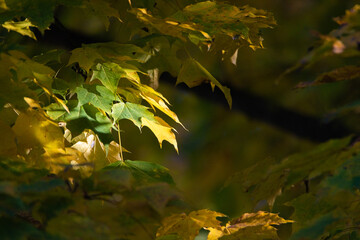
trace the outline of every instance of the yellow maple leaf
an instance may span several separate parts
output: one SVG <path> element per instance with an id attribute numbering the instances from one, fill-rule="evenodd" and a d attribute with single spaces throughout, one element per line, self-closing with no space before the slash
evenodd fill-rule
<path id="1" fill-rule="evenodd" d="M 271 225 L 277 225 L 294 222 L 291 220 L 286 220 L 280 217 L 276 214 L 262 211 L 259 211 L 255 213 L 247 213 L 243 214 L 240 218 L 233 220 L 231 224 L 227 222 L 226 226 L 215 227 L 205 228 L 210 231 L 208 236 L 208 240 L 227 239 L 251 239 L 255 240 L 270 239 L 277 239 L 277 229 Z"/>
<path id="2" fill-rule="evenodd" d="M 22 112 L 18 117 L 12 129 L 15 133 L 18 145 L 23 148 L 30 148 L 34 146 L 41 146 L 45 148 L 64 148 L 63 134 L 61 129 L 57 125 L 57 124 L 51 121 L 40 111 L 30 108 L 26 112 Z"/>
<path id="3" fill-rule="evenodd" d="M 120 152 L 120 148 L 119 144 L 114 141 L 113 141 L 111 142 L 110 143 L 108 149 L 107 159 L 112 163 L 117 161 L 121 161 Z M 127 150 L 123 147 L 121 147 L 122 151 L 125 152 L 130 152 Z"/>
<path id="4" fill-rule="evenodd" d="M 153 121 L 143 117 L 141 119 L 141 127 L 145 126 L 149 128 L 155 135 L 159 141 L 160 147 L 162 147 L 162 143 L 164 140 L 167 141 L 174 146 L 175 149 L 178 153 L 178 148 L 176 138 L 174 132 L 175 130 L 159 117 L 156 116 L 154 117 L 155 121 Z"/>
<path id="5" fill-rule="evenodd" d="M 70 147 L 74 149 L 75 149 L 82 153 L 87 162 L 93 164 L 95 170 L 99 170 L 100 169 L 110 163 L 109 162 L 109 161 L 106 157 L 106 152 L 103 144 L 99 139 L 99 138 L 93 131 L 89 130 L 85 130 L 83 133 L 73 139 L 73 143 L 74 141 L 76 143 Z"/>
<path id="6" fill-rule="evenodd" d="M 215 228 L 220 227 L 220 222 L 216 217 L 225 217 L 225 215 L 221 213 L 204 209 L 196 211 L 190 212 L 188 215 L 184 213 L 179 214 L 175 214 L 171 216 L 164 219 L 161 226 L 158 230 L 156 236 L 158 237 L 165 236 L 171 234 L 177 234 L 185 240 L 192 240 L 199 234 L 199 230 L 204 227 L 211 227 Z"/>
<path id="7" fill-rule="evenodd" d="M 27 19 L 23 20 L 25 21 L 17 21 L 19 22 L 12 21 L 8 21 L 2 24 L 2 27 L 6 28 L 9 31 L 15 31 L 21 34 L 22 35 L 27 36 L 36 40 L 35 34 L 30 30 L 30 27 L 36 27 Z M 3 5 L 1 2 L 0 5 Z"/>

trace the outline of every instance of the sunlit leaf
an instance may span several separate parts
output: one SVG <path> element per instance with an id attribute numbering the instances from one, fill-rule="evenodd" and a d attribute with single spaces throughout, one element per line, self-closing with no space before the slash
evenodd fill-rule
<path id="1" fill-rule="evenodd" d="M 175 149 L 178 153 L 178 148 L 176 138 L 174 132 L 174 128 L 168 125 L 165 121 L 160 118 L 156 116 L 155 115 L 154 119 L 144 118 L 146 117 L 141 117 L 141 127 L 145 126 L 149 128 L 154 134 L 157 138 L 161 147 L 162 147 L 162 143 L 164 140 L 167 141 L 174 146 Z"/>
<path id="2" fill-rule="evenodd" d="M 292 222 L 294 221 L 284 219 L 278 216 L 277 214 L 260 211 L 255 213 L 247 213 L 243 214 L 240 218 L 234 220 L 228 225 L 215 228 L 207 228 L 210 232 L 208 236 L 208 240 L 225 239 L 230 239 L 228 240 L 237 239 L 243 239 L 243 238 L 255 240 L 270 239 L 279 239 L 277 235 L 277 229 L 272 226 L 275 225 L 279 225 Z"/>
<path id="3" fill-rule="evenodd" d="M 167 235 L 174 233 L 180 236 L 185 240 L 193 240 L 198 234 L 200 229 L 204 227 L 210 228 L 211 227 L 215 228 L 220 226 L 220 222 L 216 217 L 224 217 L 224 214 L 204 209 L 202 210 L 190 212 L 189 214 L 182 213 L 180 214 L 175 214 L 169 217 L 165 218 L 162 222 L 162 226 L 158 230 L 156 236 L 159 237 Z"/>
<path id="4" fill-rule="evenodd" d="M 164 113 L 171 118 L 176 122 L 180 124 L 184 127 L 177 116 L 174 112 L 170 110 L 168 106 L 169 104 L 168 100 L 160 93 L 156 91 L 152 88 L 146 85 L 139 83 L 133 83 L 136 85 L 140 92 L 140 96 L 150 104 L 153 108 L 155 107 Z"/>
<path id="5" fill-rule="evenodd" d="M 27 18 L 26 20 L 17 22 L 12 21 L 8 21 L 2 24 L 2 28 L 3 27 L 10 31 L 15 31 L 25 36 L 27 36 L 36 40 L 35 34 L 31 31 L 30 27 L 34 27 L 34 26 Z"/>
<path id="6" fill-rule="evenodd" d="M 113 105 L 112 110 L 112 115 L 115 121 L 118 121 L 123 119 L 127 119 L 131 121 L 140 129 L 141 129 L 142 125 L 141 117 L 147 118 L 154 119 L 154 115 L 148 109 L 148 108 L 142 105 L 128 102 L 127 103 L 121 102 Z"/>
<path id="7" fill-rule="evenodd" d="M 71 51 L 71 56 L 69 60 L 68 65 L 70 65 L 77 62 L 82 68 L 88 72 L 89 72 L 90 68 L 96 63 L 96 60 L 103 60 L 103 57 L 98 53 L 97 49 L 89 47 L 84 46 L 81 48 L 77 48 Z"/>
<path id="8" fill-rule="evenodd" d="M 29 109 L 28 111 L 20 114 L 12 128 L 16 136 L 17 141 L 19 145 L 26 148 L 38 145 L 42 146 L 46 148 L 51 148 L 55 149 L 64 147 L 63 134 L 61 130 L 57 125 L 57 124 L 47 119 L 44 115 L 39 112 L 35 110 Z"/>
<path id="9" fill-rule="evenodd" d="M 75 91 L 77 94 L 79 102 L 82 105 L 90 103 L 91 104 L 95 107 L 100 109 L 108 113 L 111 113 L 111 109 L 113 101 L 119 100 L 115 94 L 105 87 L 100 85 L 87 85 L 83 87 L 78 87 Z"/>
<path id="10" fill-rule="evenodd" d="M 103 144 L 99 139 L 99 137 L 90 130 L 86 131 L 85 131 L 80 135 L 73 139 L 73 142 L 76 142 L 70 147 L 77 150 L 82 153 L 83 153 L 84 157 L 87 161 L 89 163 L 94 166 L 94 170 L 98 170 L 109 164 L 109 160 L 106 157 L 106 152 Z M 74 163 L 77 164 L 81 164 L 79 163 Z"/>

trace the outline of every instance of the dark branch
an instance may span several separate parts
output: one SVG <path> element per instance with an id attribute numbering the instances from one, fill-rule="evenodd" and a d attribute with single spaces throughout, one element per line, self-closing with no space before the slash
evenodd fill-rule
<path id="1" fill-rule="evenodd" d="M 231 90 L 231 94 L 233 99 L 233 103 L 232 110 L 243 112 L 245 114 L 249 117 L 257 120 L 262 121 L 291 133 L 301 138 L 308 139 L 315 142 L 322 142 L 334 138 L 339 138 L 347 136 L 351 134 L 358 134 L 345 126 L 338 120 L 326 123 L 321 119 L 301 114 L 290 109 L 285 108 L 275 103 L 270 99 L 250 93 L 248 91 L 228 86 Z M 203 85 L 190 89 L 184 84 L 180 84 L 176 88 L 186 91 L 190 91 L 206 100 L 221 104 L 225 107 L 229 107 L 223 94 L 218 89 L 213 93 L 207 85 Z M 165 72 L 161 77 L 161 81 L 166 82 L 174 85 L 177 80 Z"/>

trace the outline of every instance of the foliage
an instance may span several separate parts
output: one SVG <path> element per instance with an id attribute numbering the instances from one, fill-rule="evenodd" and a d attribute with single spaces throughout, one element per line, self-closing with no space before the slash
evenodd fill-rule
<path id="1" fill-rule="evenodd" d="M 3 86 L 0 91 L 1 117 L 0 124 L 3 137 L 0 166 L 1 175 L 0 192 L 1 196 L 0 233 L 3 239 L 137 239 L 156 238 L 162 239 L 169 233 L 185 239 L 194 239 L 202 228 L 210 230 L 210 239 L 217 239 L 224 235 L 237 238 L 237 233 L 257 239 L 264 235 L 277 239 L 276 230 L 273 226 L 290 222 L 272 213 L 259 212 L 254 215 L 246 215 L 223 227 L 217 219 L 226 215 L 208 210 L 193 211 L 188 214 L 180 213 L 164 218 L 171 213 L 191 211 L 191 207 L 185 203 L 167 168 L 152 162 L 124 160 L 123 153 L 127 151 L 122 145 L 120 124 L 125 119 L 130 120 L 140 131 L 145 126 L 152 131 L 161 145 L 166 140 L 178 151 L 174 128 L 168 122 L 184 127 L 177 116 L 170 108 L 170 102 L 156 88 L 161 72 L 168 71 L 190 87 L 209 81 L 213 90 L 217 86 L 224 94 L 230 106 L 232 102 L 229 89 L 225 87 L 187 50 L 190 46 L 229 57 L 236 54 L 239 47 L 248 46 L 253 49 L 262 48 L 262 37 L 258 35 L 259 29 L 272 27 L 276 22 L 270 13 L 246 6 L 241 8 L 236 6 L 214 1 L 192 2 L 185 1 L 187 6 L 178 6 L 176 11 L 170 10 L 177 1 L 163 2 L 156 8 L 147 1 L 125 2 L 98 0 L 19 1 L 5 0 L 0 2 L 2 27 L 8 31 L 2 44 L 0 77 Z M 126 27 L 126 40 L 84 44 L 80 47 L 68 50 L 52 47 L 46 52 L 37 51 L 28 55 L 24 54 L 21 41 L 14 47 L 6 41 L 15 32 L 31 39 L 33 45 L 47 31 L 52 31 L 51 27 L 60 9 L 79 12 L 96 19 L 108 30 L 114 21 Z M 255 229 L 254 237 L 247 230 L 248 226 Z M 169 9 L 162 13 L 157 9 Z M 164 224 L 160 228 L 161 218 Z"/>
<path id="2" fill-rule="evenodd" d="M 241 195 L 245 210 L 234 219 L 221 212 L 197 208 L 184 192 L 178 189 L 169 169 L 148 159 L 126 160 L 127 149 L 124 127 L 130 124 L 138 131 L 146 133 L 145 126 L 154 134 L 162 148 L 168 142 L 179 155 L 182 150 L 176 139 L 177 130 L 186 129 L 166 97 L 161 92 L 160 76 L 166 71 L 177 79 L 176 84 L 184 83 L 191 88 L 208 82 L 213 90 L 219 88 L 231 109 L 232 103 L 230 89 L 224 86 L 206 60 L 210 58 L 236 65 L 243 49 L 255 50 L 263 48 L 261 29 L 272 28 L 276 23 L 272 14 L 264 10 L 217 1 L 193 1 L 189 0 L 165 1 L 60 0 L 52 1 L 36 0 L 30 1 L 0 0 L 0 21 L 3 39 L 0 45 L 0 76 L 2 87 L 0 91 L 0 127 L 2 135 L 0 149 L 0 235 L 2 239 L 196 239 L 202 238 L 208 239 L 359 239 L 359 216 L 360 142 L 355 135 L 329 140 L 303 152 L 292 154 L 279 160 L 268 158 L 242 165 L 242 170 L 230 177 L 217 195 L 221 195 L 233 185 Z M 360 6 L 356 5 L 342 16 L 334 19 L 339 27 L 328 34 L 317 34 L 318 42 L 296 65 L 288 69 L 281 77 L 315 68 L 323 61 L 338 59 L 339 65 L 333 64 L 311 81 L 299 83 L 296 88 L 303 91 L 359 79 L 359 34 Z M 62 27 L 95 37 L 67 49 L 61 46 L 43 44 L 47 33 L 53 32 L 60 23 Z M 332 118 L 337 118 L 344 113 L 359 111 L 359 98 L 330 112 Z M 227 162 L 219 160 L 214 164 L 216 172 L 205 172 L 219 177 L 221 168 L 226 168 Z M 202 138 L 189 141 L 189 145 L 201 144 L 207 133 L 216 130 L 203 129 Z M 96 29 L 106 36 L 113 35 L 100 41 L 91 32 Z M 195 110 L 185 105 L 186 110 L 195 118 Z M 209 153 L 217 153 L 218 141 Z M 140 136 L 134 136 L 140 142 L 135 146 L 141 149 Z M 235 205 L 222 200 L 232 210 Z"/>

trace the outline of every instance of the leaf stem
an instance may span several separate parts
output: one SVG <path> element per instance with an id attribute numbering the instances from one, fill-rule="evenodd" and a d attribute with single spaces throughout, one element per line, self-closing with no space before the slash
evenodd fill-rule
<path id="1" fill-rule="evenodd" d="M 124 162 L 123 156 L 122 145 L 121 141 L 120 126 L 119 121 L 117 122 L 118 134 L 119 146 L 119 150 L 120 154 L 121 162 Z"/>

